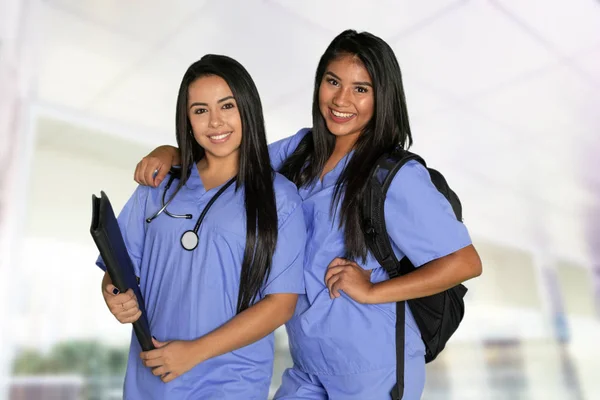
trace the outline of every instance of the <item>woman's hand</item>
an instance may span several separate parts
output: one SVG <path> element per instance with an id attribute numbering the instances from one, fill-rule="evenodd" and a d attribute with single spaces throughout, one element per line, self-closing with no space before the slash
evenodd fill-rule
<path id="1" fill-rule="evenodd" d="M 171 166 L 180 164 L 180 158 L 178 149 L 172 146 L 166 145 L 158 147 L 146 156 L 137 164 L 134 176 L 134 180 L 141 185 L 156 187 L 162 182 L 170 170 Z"/>
<path id="2" fill-rule="evenodd" d="M 145 366 L 151 368 L 154 375 L 160 377 L 163 382 L 169 382 L 187 372 L 199 363 L 196 350 L 197 343 L 188 341 L 180 341 L 160 342 L 155 339 L 152 341 L 157 349 L 140 353 L 140 356 Z"/>
<path id="3" fill-rule="evenodd" d="M 339 291 L 341 290 L 354 300 L 360 303 L 364 304 L 368 303 L 373 286 L 370 280 L 371 271 L 364 269 L 353 261 L 341 258 L 336 258 L 329 264 L 325 278 L 325 282 L 329 290 L 331 299 L 340 297 Z"/>
<path id="4" fill-rule="evenodd" d="M 105 301 L 111 313 L 123 324 L 128 323 L 132 323 L 138 320 L 142 314 L 139 308 L 136 295 L 131 288 L 126 293 L 120 293 L 118 289 L 113 284 L 106 272 L 103 282 L 103 289 L 102 293 Z"/>

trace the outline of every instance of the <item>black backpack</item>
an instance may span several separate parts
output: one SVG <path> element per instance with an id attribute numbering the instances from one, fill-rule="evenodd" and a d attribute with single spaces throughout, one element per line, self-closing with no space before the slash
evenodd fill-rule
<path id="1" fill-rule="evenodd" d="M 384 203 L 387 191 L 394 177 L 400 168 L 410 160 L 417 161 L 426 167 L 425 161 L 417 155 L 402 149 L 398 149 L 381 157 L 372 171 L 362 207 L 362 227 L 368 248 L 379 263 L 387 272 L 390 278 L 410 273 L 415 268 L 406 256 L 398 261 L 393 251 L 386 228 L 384 213 Z M 447 341 L 459 326 L 464 314 L 464 303 L 463 299 L 468 289 L 461 284 L 441 293 L 423 298 L 408 300 L 408 304 L 420 331 L 426 350 L 425 359 L 427 363 L 435 359 L 444 348 Z M 405 302 L 397 302 L 396 307 L 397 316 L 396 332 L 397 383 L 391 391 L 392 400 L 401 400 L 404 390 L 404 346 L 405 324 Z M 433 169 L 427 168 L 434 185 L 449 201 L 458 220 L 462 222 L 462 208 L 459 198 L 449 187 L 443 175 Z"/>

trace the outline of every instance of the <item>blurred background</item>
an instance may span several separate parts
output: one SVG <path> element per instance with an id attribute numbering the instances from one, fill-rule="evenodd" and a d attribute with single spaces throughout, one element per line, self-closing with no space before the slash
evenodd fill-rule
<path id="1" fill-rule="evenodd" d="M 239 60 L 253 76 L 262 96 L 270 142 L 288 136 L 309 125 L 313 79 L 318 59 L 334 36 L 345 29 L 367 30 L 385 39 L 396 51 L 403 73 L 416 150 L 435 168 L 442 170 L 463 203 L 465 220 L 484 263 L 484 275 L 470 283 L 464 323 L 441 356 L 429 365 L 424 399 L 557 399 L 600 400 L 600 123 L 600 2 L 596 0 L 369 0 L 320 1 L 316 0 L 0 0 L 0 344 L 0 399 L 120 399 L 131 327 L 118 324 L 106 309 L 100 293 L 101 272 L 94 265 L 97 251 L 89 234 L 92 192 L 106 191 L 118 210 L 136 187 L 131 175 L 138 160 L 159 144 L 174 143 L 175 100 L 179 82 L 188 65 L 207 53 L 227 54 Z M 277 330 L 277 355 L 272 388 L 278 387 L 283 368 L 290 365 L 285 330 Z"/>

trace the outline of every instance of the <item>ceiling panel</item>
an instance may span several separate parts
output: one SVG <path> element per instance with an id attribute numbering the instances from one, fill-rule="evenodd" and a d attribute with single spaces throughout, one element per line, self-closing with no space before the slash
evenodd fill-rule
<path id="1" fill-rule="evenodd" d="M 485 168 L 485 164 L 492 160 L 495 155 L 502 152 L 511 146 L 513 132 L 508 132 L 503 128 L 465 108 L 455 106 L 451 108 L 410 119 L 414 142 L 414 150 L 431 156 L 439 163 L 460 165 L 468 169 L 488 174 L 499 179 L 510 179 L 520 176 L 518 169 L 509 165 L 501 174 L 496 174 Z"/>
<path id="2" fill-rule="evenodd" d="M 40 62 L 36 65 L 38 97 L 42 100 L 79 109 L 84 109 L 96 95 L 145 51 L 147 45 L 85 21 L 75 16 L 50 7 L 43 7 L 43 35 L 40 35 L 39 58 Z"/>
<path id="3" fill-rule="evenodd" d="M 584 144 L 596 144 L 600 122 L 600 115 L 597 111 L 599 98 L 597 89 L 567 66 L 562 65 L 546 70 L 528 79 L 506 87 L 488 95 L 477 98 L 473 103 L 473 107 L 477 108 L 494 120 L 503 121 L 506 125 L 515 127 L 522 135 L 515 137 L 516 143 L 535 143 L 544 142 L 564 148 L 565 144 L 579 140 Z"/>
<path id="4" fill-rule="evenodd" d="M 47 0 L 48 5 L 78 18 L 83 22 L 126 35 L 134 39 L 145 42 L 152 43 L 162 39 L 173 31 L 178 29 L 185 23 L 190 23 L 190 18 L 194 18 L 209 0 L 176 0 L 172 1 L 154 0 L 84 0 Z"/>
<path id="5" fill-rule="evenodd" d="M 128 74 L 126 79 L 114 86 L 93 104 L 93 112 L 97 115 L 114 120 L 122 121 L 128 124 L 135 124 L 141 128 L 146 127 L 155 130 L 159 130 L 174 134 L 176 101 L 178 89 L 182 78 L 189 63 L 182 58 L 167 51 L 160 51 L 149 62 L 139 66 L 135 71 Z M 144 134 L 140 128 L 140 135 Z"/>
<path id="6" fill-rule="evenodd" d="M 500 186 L 488 181 L 485 175 L 481 175 L 480 179 L 470 176 L 468 170 L 460 174 L 448 170 L 452 186 L 457 192 L 462 202 L 465 223 L 473 237 L 525 249 L 544 251 L 568 259 L 577 260 L 588 266 L 597 254 L 597 249 L 593 249 L 588 246 L 585 214 L 580 210 L 572 211 L 562 210 L 505 186 Z M 557 186 L 554 195 L 563 189 Z"/>
<path id="7" fill-rule="evenodd" d="M 521 26 L 564 55 L 570 55 L 600 42 L 600 3 L 596 0 L 578 0 L 574 1 L 554 0 L 492 0 L 489 2 L 510 16 Z"/>
<path id="8" fill-rule="evenodd" d="M 446 109 L 453 106 L 453 102 L 437 91 L 418 81 L 409 74 L 408 75 L 403 71 L 402 76 L 408 112 L 411 118 L 418 118 L 440 110 Z"/>
<path id="9" fill-rule="evenodd" d="M 444 170 L 446 168 L 459 169 L 461 173 L 470 174 L 486 182 L 523 195 L 533 202 L 546 204 L 558 210 L 572 211 L 584 207 L 593 207 L 597 202 L 596 188 L 585 185 L 584 176 L 581 172 L 577 153 L 549 147 L 544 141 L 520 140 L 521 132 L 499 124 L 475 112 L 457 107 L 425 116 L 411 119 L 414 142 L 413 150 L 423 156 L 431 166 Z"/>
<path id="10" fill-rule="evenodd" d="M 585 72 L 596 85 L 600 87 L 600 44 L 595 46 L 582 53 L 577 55 L 572 61 L 576 66 Z M 596 105 L 600 105 L 600 96 L 596 100 Z"/>
<path id="11" fill-rule="evenodd" d="M 472 2 L 451 12 L 415 33 L 394 43 L 394 48 L 406 73 L 444 91 L 457 98 L 464 98 L 476 93 L 492 89 L 525 74 L 530 73 L 556 61 L 554 56 L 534 39 L 515 27 L 509 19 L 486 2 Z"/>
<path id="12" fill-rule="evenodd" d="M 331 0 L 327 1 L 313 0 L 294 1 L 278 0 L 266 0 L 267 2 L 288 9 L 290 14 L 307 23 L 318 27 L 335 35 L 349 28 L 360 31 L 364 30 L 372 32 L 377 35 L 389 39 L 402 33 L 414 30 L 449 11 L 464 4 L 466 0 L 432 0 L 424 2 L 417 2 L 409 0 L 373 0 L 369 1 L 359 0 Z"/>

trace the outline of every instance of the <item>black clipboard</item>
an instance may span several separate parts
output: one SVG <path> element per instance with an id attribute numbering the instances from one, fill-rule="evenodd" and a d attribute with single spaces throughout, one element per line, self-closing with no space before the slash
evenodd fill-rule
<path id="1" fill-rule="evenodd" d="M 132 288 L 135 294 L 142 314 L 133 325 L 134 330 L 141 347 L 145 352 L 155 348 L 153 344 L 143 298 L 138 284 L 133 265 L 126 248 L 122 234 L 110 202 L 105 193 L 101 190 L 101 198 L 92 195 L 92 219 L 90 232 L 104 262 L 108 273 L 112 280 L 113 285 L 123 293 Z"/>

